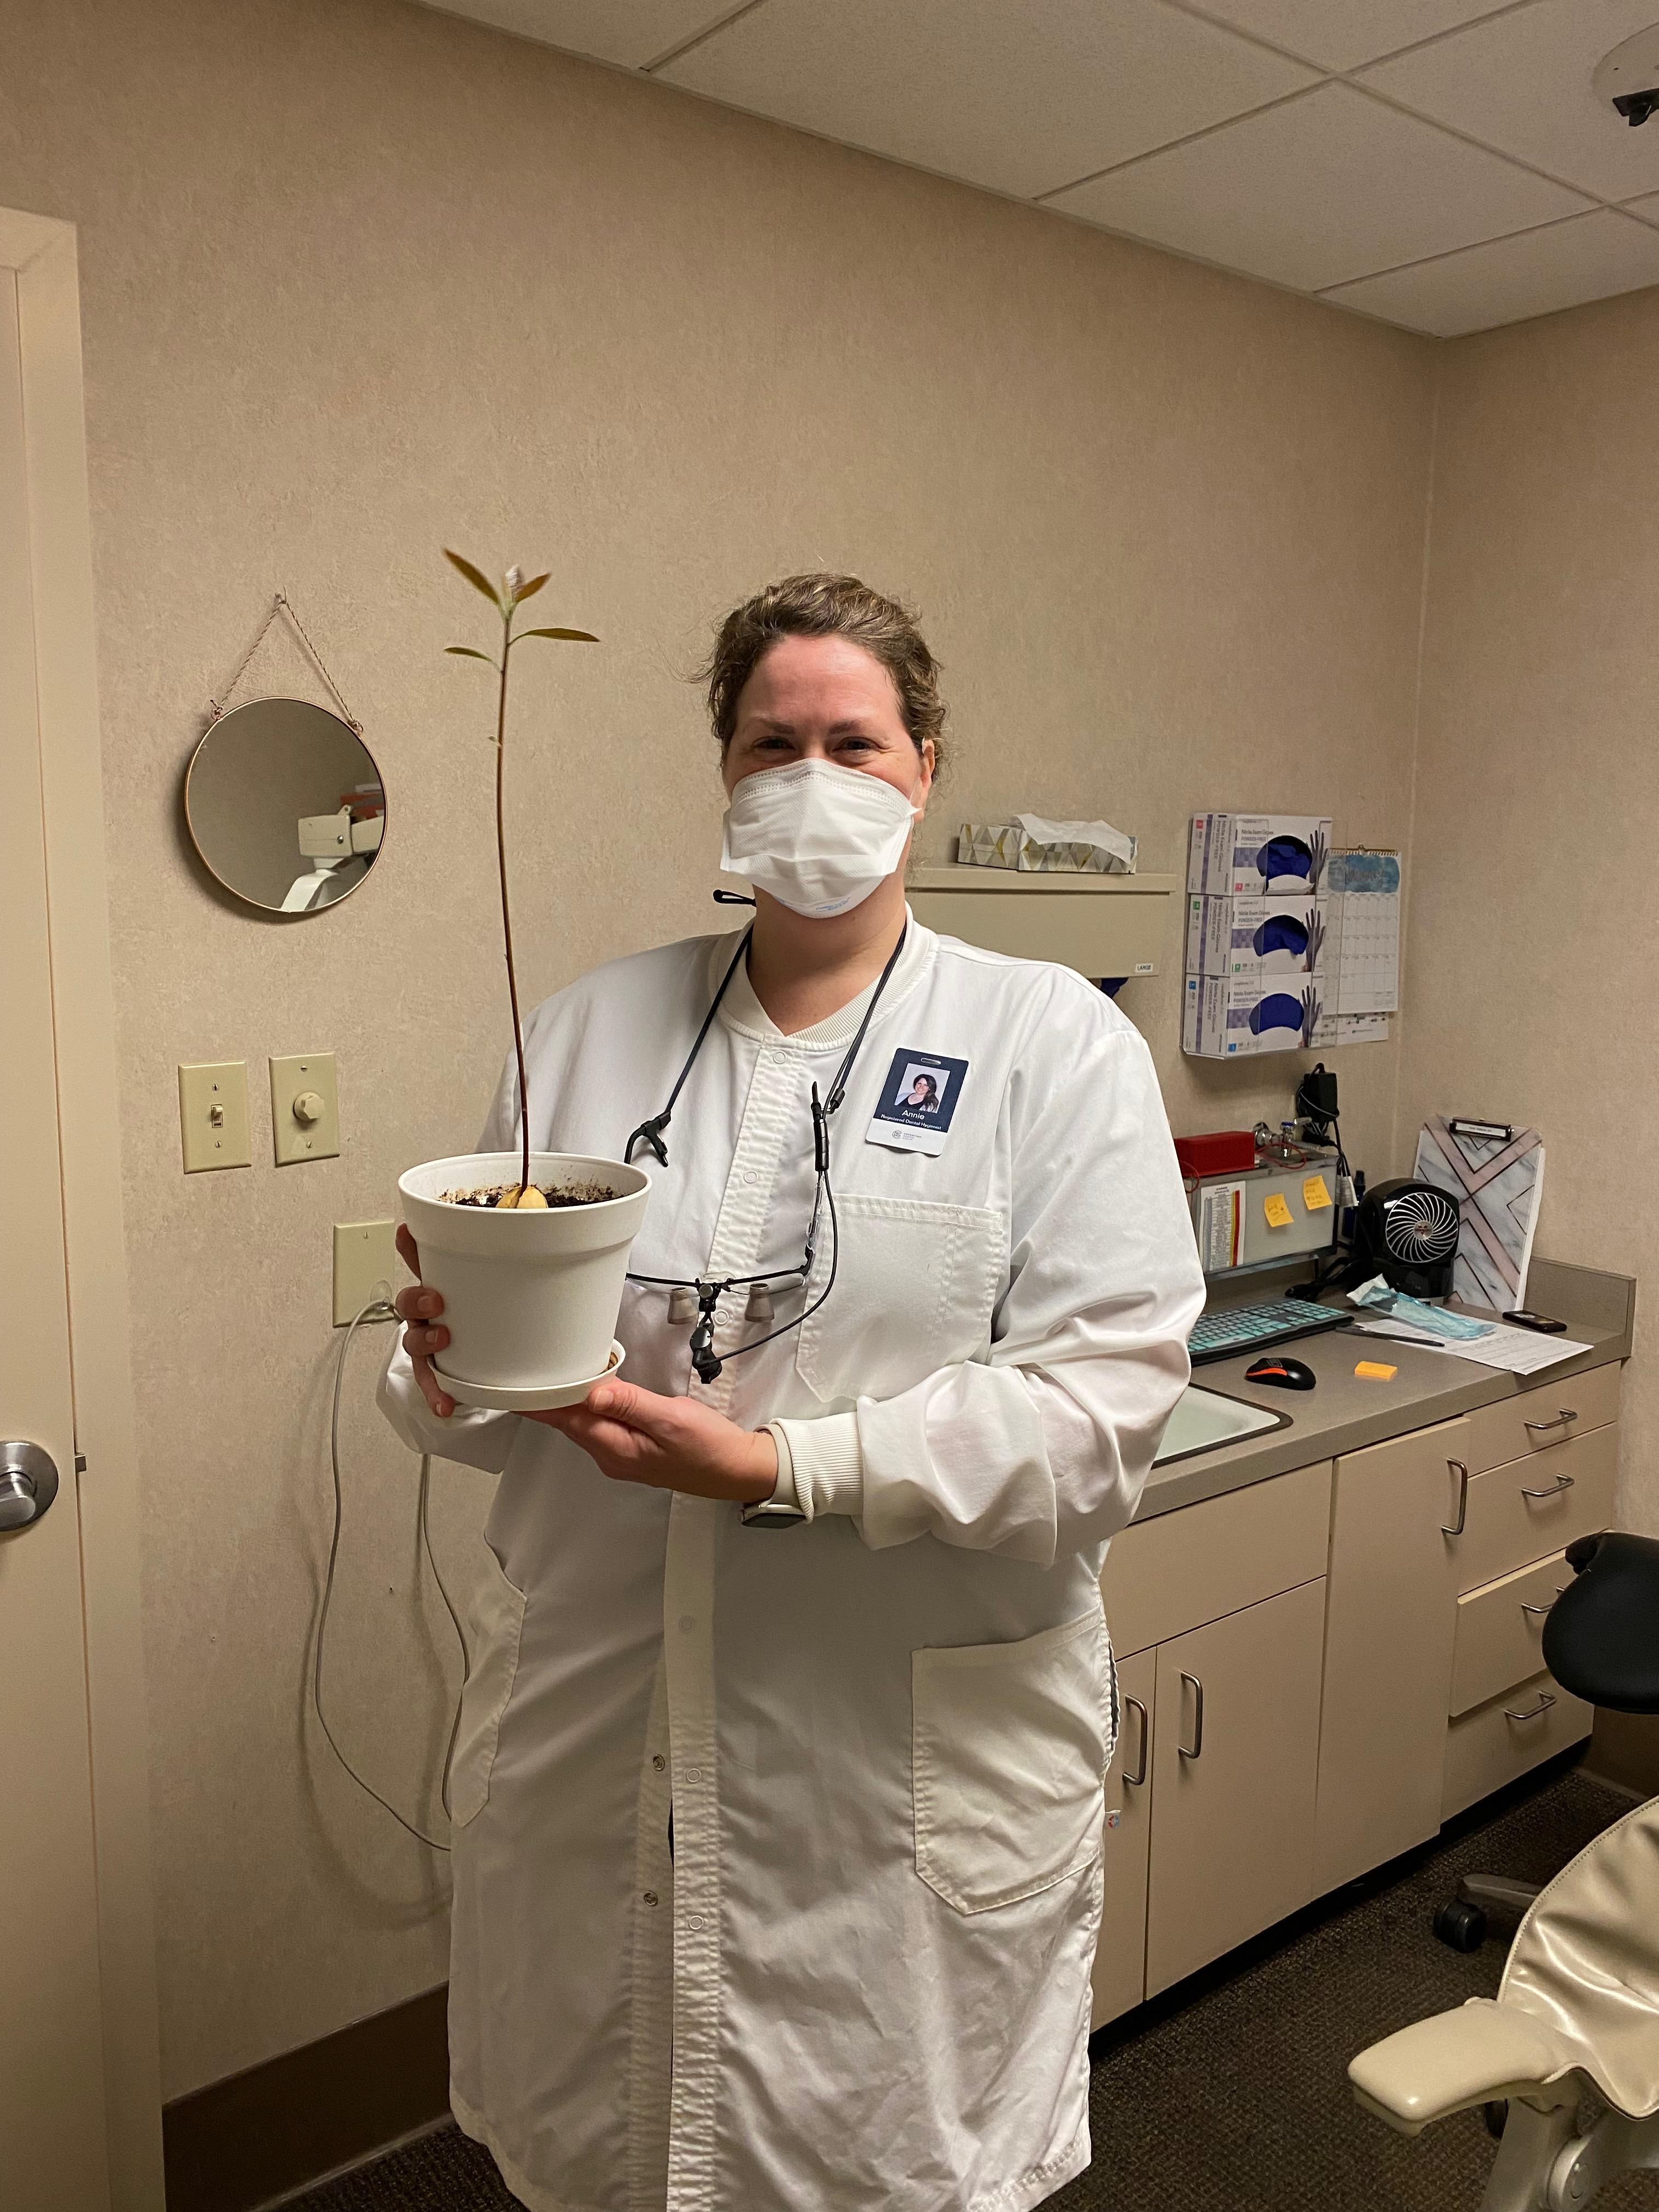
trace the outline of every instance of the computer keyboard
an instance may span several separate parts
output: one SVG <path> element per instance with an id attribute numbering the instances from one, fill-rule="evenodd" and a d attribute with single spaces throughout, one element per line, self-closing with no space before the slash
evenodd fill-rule
<path id="1" fill-rule="evenodd" d="M 1189 1355 L 1194 1365 L 1242 1354 L 1330 1329 L 1350 1326 L 1354 1316 L 1304 1300 L 1287 1298 L 1204 1311 L 1188 1337 Z"/>

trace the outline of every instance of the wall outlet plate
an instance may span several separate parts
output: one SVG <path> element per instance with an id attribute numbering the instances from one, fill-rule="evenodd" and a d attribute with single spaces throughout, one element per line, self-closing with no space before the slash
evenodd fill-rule
<path id="1" fill-rule="evenodd" d="M 180 1064 L 178 1072 L 183 1164 L 185 1174 L 252 1165 L 246 1063 Z"/>
<path id="2" fill-rule="evenodd" d="M 346 1325 L 378 1297 L 392 1297 L 397 1288 L 398 1266 L 395 1245 L 395 1223 L 390 1220 L 335 1224 L 333 1229 L 333 1321 L 336 1328 Z"/>
<path id="3" fill-rule="evenodd" d="M 281 1164 L 337 1156 L 340 1150 L 336 1062 L 331 1052 L 272 1058 L 269 1061 L 275 1158 Z"/>

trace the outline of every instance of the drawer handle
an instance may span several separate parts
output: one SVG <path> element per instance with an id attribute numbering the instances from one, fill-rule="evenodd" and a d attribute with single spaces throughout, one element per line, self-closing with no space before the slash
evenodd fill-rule
<path id="1" fill-rule="evenodd" d="M 1466 1463 L 1449 1459 L 1447 1464 L 1449 1471 L 1455 1473 L 1459 1479 L 1458 1502 L 1455 1525 L 1442 1524 L 1442 1534 L 1451 1537 L 1461 1536 L 1466 1527 L 1469 1480 L 1469 1474 Z"/>
<path id="2" fill-rule="evenodd" d="M 1143 1703 L 1132 1696 L 1125 1696 L 1124 1706 L 1138 1714 L 1139 1722 L 1139 1753 L 1137 1771 L 1133 1773 L 1123 1772 L 1122 1780 L 1127 1786 L 1142 1787 L 1147 1780 L 1149 1748 L 1149 1727 L 1146 1710 Z"/>
<path id="3" fill-rule="evenodd" d="M 1525 1614 L 1547 1614 L 1553 1608 L 1553 1601 L 1547 1604 L 1530 1603 L 1522 1601 L 1522 1609 Z M 1557 1586 L 1555 1594 L 1556 1599 L 1565 1595 L 1566 1590 L 1571 1585 Z"/>
<path id="4" fill-rule="evenodd" d="M 1540 1717 L 1558 1701 L 1553 1693 L 1540 1692 L 1539 1702 L 1534 1708 L 1525 1711 L 1504 1708 L 1505 1717 L 1517 1722 L 1529 1720 Z"/>
<path id="5" fill-rule="evenodd" d="M 1204 1687 L 1200 1678 L 1183 1670 L 1181 1674 L 1182 1682 L 1191 1685 L 1194 1693 L 1194 1740 L 1190 1747 L 1177 1743 L 1177 1750 L 1183 1759 L 1195 1760 L 1201 1755 L 1203 1744 L 1205 1704 Z"/>
<path id="6" fill-rule="evenodd" d="M 1553 1419 L 1543 1422 L 1525 1421 L 1522 1425 L 1528 1431 L 1534 1434 L 1544 1433 L 1572 1424 L 1578 1417 L 1576 1409 L 1561 1409 Z"/>
<path id="7" fill-rule="evenodd" d="M 1541 1499 L 1552 1498 L 1573 1487 L 1576 1479 L 1570 1475 L 1561 1474 L 1557 1477 L 1553 1485 L 1545 1489 L 1531 1489 L 1523 1487 L 1521 1494 L 1525 1498 L 1532 1499 Z"/>

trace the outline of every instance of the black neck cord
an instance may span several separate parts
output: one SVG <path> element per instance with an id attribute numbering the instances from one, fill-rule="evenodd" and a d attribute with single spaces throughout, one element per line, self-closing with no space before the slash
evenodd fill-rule
<path id="1" fill-rule="evenodd" d="M 858 1028 L 836 1072 L 827 1098 L 821 1103 L 816 1084 L 811 1091 L 816 1185 L 803 1259 L 798 1266 L 753 1276 L 720 1279 L 658 1278 L 629 1272 L 629 1279 L 654 1287 L 695 1290 L 700 1312 L 690 1339 L 691 1362 L 705 1384 L 719 1377 L 724 1360 L 749 1353 L 798 1328 L 822 1307 L 833 1288 L 838 1267 L 838 1224 L 830 1176 L 830 1120 L 843 1103 L 848 1081 L 878 1006 L 908 941 L 908 917 L 881 972 Z M 831 1229 L 831 1256 L 828 1279 L 819 1297 L 793 1320 L 721 1357 L 712 1350 L 714 1314 L 719 1298 L 730 1290 L 797 1279 L 805 1285 L 815 1259 L 821 1212 L 827 1200 Z M 623 1158 L 631 1163 L 635 1146 L 643 1141 L 663 1165 L 668 1163 L 661 1136 L 739 963 L 746 957 L 753 926 L 744 935 L 717 990 L 663 1111 L 642 1123 L 629 1138 Z"/>
<path id="2" fill-rule="evenodd" d="M 624 1152 L 624 1164 L 632 1164 L 635 1146 L 644 1142 L 660 1164 L 667 1165 L 667 1155 L 661 1134 L 672 1121 L 672 1109 L 697 1058 L 720 1006 L 740 962 L 744 958 L 753 932 L 753 924 L 744 933 L 738 946 L 710 1004 L 691 1048 L 661 1113 L 645 1121 L 629 1136 Z"/>

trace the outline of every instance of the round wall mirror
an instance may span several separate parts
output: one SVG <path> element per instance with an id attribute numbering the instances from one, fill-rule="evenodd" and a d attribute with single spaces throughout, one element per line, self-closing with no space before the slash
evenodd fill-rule
<path id="1" fill-rule="evenodd" d="M 368 872 L 380 852 L 386 819 L 386 799 L 378 767 L 363 741 L 340 717 L 313 702 L 265 697 L 228 710 L 208 728 L 191 760 L 185 780 L 185 813 L 191 837 L 203 862 L 226 889 L 252 905 L 278 914 L 313 914 L 348 896 Z"/>

